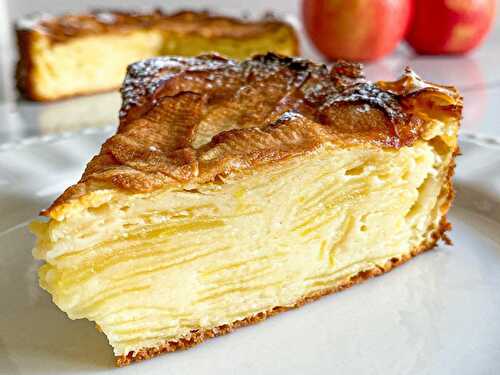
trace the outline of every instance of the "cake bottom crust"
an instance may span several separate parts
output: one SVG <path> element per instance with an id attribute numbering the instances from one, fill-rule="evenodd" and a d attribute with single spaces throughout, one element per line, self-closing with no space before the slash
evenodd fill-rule
<path id="1" fill-rule="evenodd" d="M 121 367 L 128 365 L 133 362 L 149 359 L 164 353 L 173 352 L 179 350 L 184 350 L 194 346 L 208 339 L 227 334 L 238 328 L 257 323 L 276 314 L 302 306 L 307 303 L 314 301 L 324 296 L 341 291 L 373 277 L 381 275 L 404 263 L 417 255 L 433 248 L 437 245 L 437 243 L 441 238 L 447 245 L 452 243 L 446 235 L 447 231 L 451 230 L 451 224 L 447 221 L 445 216 L 443 216 L 438 227 L 432 234 L 431 239 L 420 245 L 414 249 L 398 258 L 395 257 L 386 262 L 384 266 L 377 266 L 371 269 L 359 272 L 358 274 L 340 280 L 336 286 L 328 288 L 306 295 L 300 299 L 295 304 L 288 306 L 276 306 L 271 309 L 228 324 L 221 325 L 212 329 L 200 330 L 192 331 L 190 335 L 176 340 L 168 341 L 156 347 L 144 348 L 136 352 L 131 352 L 126 355 L 116 356 L 116 364 Z"/>

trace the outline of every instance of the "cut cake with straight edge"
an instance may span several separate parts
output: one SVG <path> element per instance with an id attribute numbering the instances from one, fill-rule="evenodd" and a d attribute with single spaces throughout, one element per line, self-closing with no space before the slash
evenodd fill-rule
<path id="1" fill-rule="evenodd" d="M 213 54 L 190 58 L 154 58 L 131 65 L 122 88 L 123 102 L 117 134 L 108 139 L 87 167 L 80 181 L 66 190 L 43 214 L 49 220 L 31 225 L 38 238 L 33 256 L 46 262 L 40 269 L 40 285 L 51 294 L 55 303 L 73 319 L 86 318 L 97 323 L 113 347 L 119 365 L 184 348 L 326 295 L 387 271 L 423 251 L 433 248 L 451 227 L 445 218 L 453 196 L 452 181 L 462 101 L 455 88 L 426 83 L 408 69 L 398 81 L 370 83 L 364 79 L 360 65 L 338 62 L 330 68 L 302 59 L 266 54 L 239 63 Z"/>
<path id="2" fill-rule="evenodd" d="M 290 55 L 298 55 L 298 40 L 294 29 L 287 23 L 270 16 L 254 21 L 214 15 L 205 12 L 183 11 L 170 15 L 159 10 L 142 12 L 110 11 L 57 15 L 41 14 L 21 19 L 15 24 L 19 54 L 16 76 L 18 90 L 28 99 L 42 101 L 54 100 L 72 96 L 107 91 L 118 88 L 123 80 L 127 65 L 139 60 L 160 55 L 195 56 L 201 53 L 216 52 L 232 58 L 243 59 L 258 53 L 274 52 Z"/>

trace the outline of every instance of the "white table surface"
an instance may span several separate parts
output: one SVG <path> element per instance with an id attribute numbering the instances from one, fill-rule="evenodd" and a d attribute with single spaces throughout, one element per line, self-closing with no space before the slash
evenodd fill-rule
<path id="1" fill-rule="evenodd" d="M 37 137 L 76 131 L 87 128 L 116 126 L 120 99 L 118 93 L 103 94 L 45 104 L 30 102 L 20 99 L 13 88 L 13 67 L 16 59 L 15 42 L 11 31 L 13 20 L 25 14 L 36 11 L 48 11 L 53 13 L 97 7 L 101 8 L 118 7 L 124 8 L 161 6 L 169 10 L 181 8 L 208 8 L 231 14 L 239 14 L 243 12 L 258 15 L 270 9 L 282 14 L 292 15 L 299 19 L 300 1 L 285 1 L 253 0 L 249 2 L 232 0 L 206 1 L 187 0 L 163 2 L 155 1 L 35 0 L 0 0 L 0 144 L 16 142 Z M 467 56 L 459 57 L 429 57 L 414 55 L 410 49 L 402 45 L 391 55 L 373 64 L 366 64 L 367 76 L 372 80 L 396 78 L 405 66 L 410 66 L 425 79 L 441 83 L 457 85 L 464 97 L 464 117 L 462 132 L 478 134 L 488 137 L 500 137 L 500 121 L 498 117 L 500 102 L 500 22 L 497 22 L 493 31 L 481 47 Z M 306 56 L 315 59 L 321 59 L 308 43 L 306 37 L 302 36 L 302 49 Z"/>

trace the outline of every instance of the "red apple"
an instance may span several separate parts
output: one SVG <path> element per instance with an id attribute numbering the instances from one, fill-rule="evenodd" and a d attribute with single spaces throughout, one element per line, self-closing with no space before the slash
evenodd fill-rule
<path id="1" fill-rule="evenodd" d="M 478 46 L 484 38 L 491 27 L 495 16 L 496 0 L 416 0 L 414 16 L 406 39 L 416 52 L 424 54 L 452 54 L 465 53 Z"/>
<path id="2" fill-rule="evenodd" d="M 412 0 L 303 0 L 302 5 L 303 18 L 306 31 L 317 49 L 329 59 L 341 59 L 368 61 L 377 59 L 391 52 L 403 38 L 407 30 L 412 10 Z"/>

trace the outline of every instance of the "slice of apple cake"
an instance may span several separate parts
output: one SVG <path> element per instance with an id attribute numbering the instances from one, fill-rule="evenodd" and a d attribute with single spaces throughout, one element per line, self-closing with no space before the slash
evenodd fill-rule
<path id="1" fill-rule="evenodd" d="M 118 132 L 104 143 L 100 153 L 92 159 L 79 182 L 65 191 L 43 214 L 49 219 L 32 224 L 38 239 L 33 255 L 46 263 L 40 269 L 40 285 L 51 294 L 55 303 L 73 319 L 85 318 L 95 322 L 107 336 L 120 365 L 189 346 L 344 288 L 386 271 L 435 245 L 450 227 L 445 218 L 453 196 L 452 179 L 462 101 L 455 88 L 426 83 L 408 69 L 399 81 L 370 83 L 364 79 L 359 65 L 338 62 L 329 69 L 306 60 L 266 54 L 239 63 L 212 54 L 193 58 L 155 58 L 130 65 L 122 90 L 123 101 Z"/>

